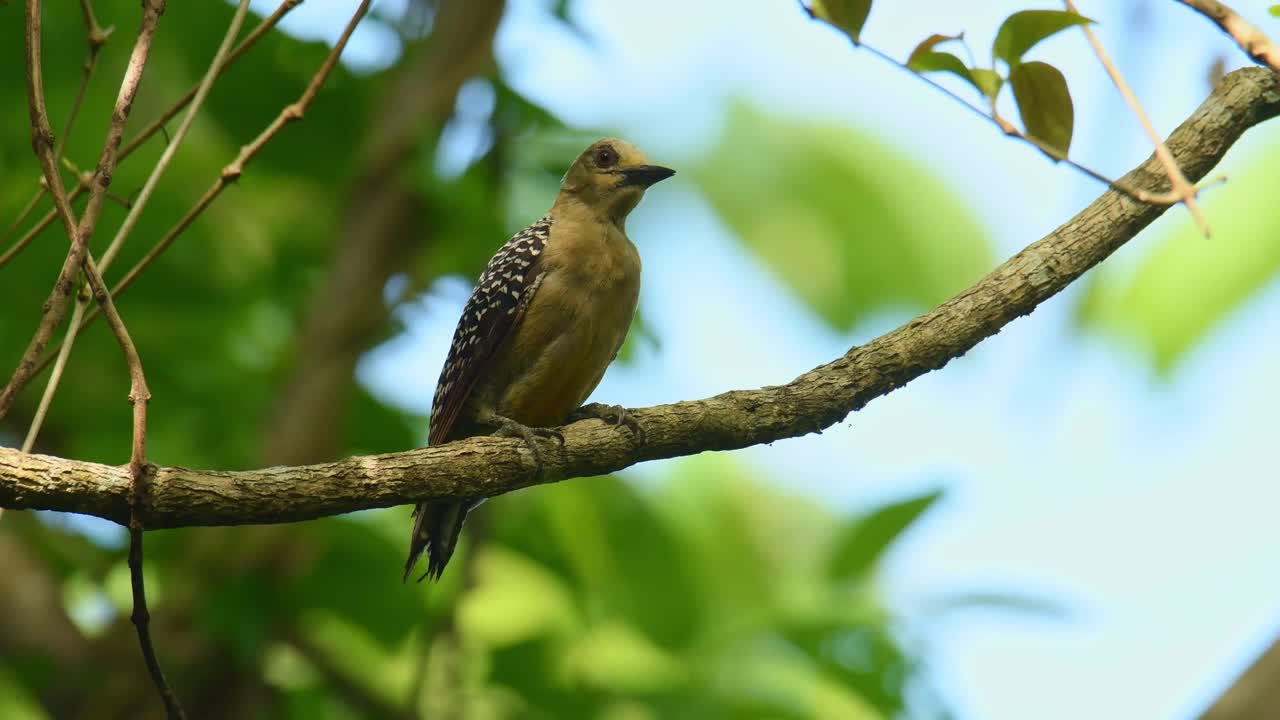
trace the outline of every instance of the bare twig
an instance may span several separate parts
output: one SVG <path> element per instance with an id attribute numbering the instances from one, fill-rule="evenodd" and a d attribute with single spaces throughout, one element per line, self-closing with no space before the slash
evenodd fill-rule
<path id="1" fill-rule="evenodd" d="M 40 183 L 39 187 L 32 197 L 24 206 L 15 219 L 0 237 L 0 244 L 6 243 L 9 239 L 26 220 L 34 210 L 47 191 L 44 184 Z M 0 255 L 0 268 L 4 267 L 25 245 L 20 239 L 19 243 Z"/>
<path id="2" fill-rule="evenodd" d="M 188 132 L 195 116 L 226 61 L 227 54 L 240 29 L 248 10 L 249 0 L 241 0 L 218 49 L 179 128 L 158 161 L 98 265 L 103 273 L 132 228 L 160 177 Z M 83 292 L 77 299 L 65 336 L 56 356 L 55 364 L 24 442 L 24 449 L 29 451 L 36 439 L 41 425 L 59 385 L 70 351 L 74 344 L 88 305 L 93 298 Z M 86 22 L 92 22 L 92 9 L 87 0 L 83 0 L 86 11 Z M 95 35 L 91 25 L 90 36 Z"/>
<path id="3" fill-rule="evenodd" d="M 248 0 L 241 0 L 214 56 L 182 123 L 156 164 L 138 196 L 134 201 L 99 264 L 99 269 L 104 273 L 133 227 L 160 179 L 188 132 L 215 79 L 220 74 L 233 41 L 238 35 L 248 10 Z M 27 437 L 22 449 L 29 451 L 35 442 L 58 387 L 86 310 L 93 298 L 87 293 L 81 293 L 72 312 L 72 316 L 54 363 L 54 367 L 27 432 Z M 90 39 L 90 59 L 96 61 L 97 47 L 101 47 L 101 39 L 96 45 L 92 38 L 106 39 L 94 18 L 91 1 L 81 0 Z M 88 81 L 87 74 L 81 86 L 81 96 Z M 87 72 L 91 72 L 92 64 L 86 64 Z M 73 166 L 73 172 L 80 174 Z"/>
<path id="4" fill-rule="evenodd" d="M 136 629 L 145 664 L 165 707 L 169 720 L 185 720 L 186 715 L 178 698 L 164 674 L 155 651 L 150 631 L 150 615 L 147 604 L 143 568 L 143 515 L 149 478 L 145 451 L 147 427 L 147 405 L 151 398 L 140 357 L 124 323 L 115 306 L 91 254 L 86 254 L 84 272 L 90 289 L 124 354 L 130 377 L 129 401 L 133 407 L 132 443 L 128 468 L 130 477 L 129 514 L 130 547 L 129 564 L 133 603 L 131 619 Z"/>
<path id="5" fill-rule="evenodd" d="M 282 0 L 281 4 L 268 16 L 231 52 L 222 68 L 223 73 L 237 61 L 277 24 L 290 11 L 305 0 Z M 118 156 L 121 163 L 132 154 L 147 140 L 163 129 L 164 125 L 186 106 L 195 96 L 200 84 L 196 84 L 182 97 L 123 147 Z M 49 210 L 39 222 L 0 257 L 0 269 L 28 245 L 56 220 L 56 210 Z M 49 354 L 35 370 L 36 374 L 48 367 L 53 358 Z M 74 202 L 84 190 L 78 187 L 69 198 Z"/>
<path id="6" fill-rule="evenodd" d="M 71 246 L 50 296 L 43 306 L 41 321 L 12 376 L 0 394 L 0 419 L 7 413 L 18 393 L 31 378 L 37 360 L 65 315 L 68 299 L 87 251 L 88 242 L 97 222 L 106 190 L 115 167 L 119 145 L 148 59 L 157 24 L 164 7 L 164 0 L 149 0 L 143 4 L 142 22 L 121 85 L 86 207 L 78 225 L 64 188 L 52 151 L 54 142 L 45 99 L 41 61 L 41 0 L 28 0 L 26 7 L 26 59 L 28 99 L 33 135 L 33 148 L 40 159 L 46 182 L 55 200 L 55 209 L 62 220 L 71 242 Z"/>
<path id="7" fill-rule="evenodd" d="M 214 201 L 228 185 L 239 179 L 248 163 L 288 124 L 302 119 L 318 92 L 337 63 L 353 31 L 368 10 L 370 0 L 361 0 L 340 37 L 297 101 L 284 107 L 274 120 L 256 137 L 241 149 L 235 159 L 223 168 L 213 184 L 188 212 L 126 275 L 113 289 L 113 294 L 120 294 Z M 93 320 L 92 315 L 85 323 Z"/>
<path id="8" fill-rule="evenodd" d="M 1205 16 L 1218 25 L 1221 30 L 1229 36 L 1258 64 L 1269 67 L 1276 72 L 1280 72 L 1280 48 L 1263 33 L 1228 6 L 1216 0 L 1177 0 Z"/>
<path id="9" fill-rule="evenodd" d="M 242 57 L 288 13 L 305 0 L 283 0 L 278 7 L 268 16 L 242 41 L 232 51 L 218 71 L 218 77 Z M 128 157 L 139 147 L 158 132 L 175 116 L 194 99 L 202 82 L 194 85 L 177 101 L 127 143 L 121 151 L 121 158 Z"/>
<path id="10" fill-rule="evenodd" d="M 22 448 L 23 452 L 31 452 L 33 448 L 61 379 L 77 336 L 76 329 L 84 316 L 88 300 L 87 289 L 82 289 L 83 299 L 78 298 L 73 309 L 67 332 L 57 354 L 55 362 L 44 392 L 28 429 Z"/>
<path id="11" fill-rule="evenodd" d="M 82 78 L 72 105 L 62 136 L 57 139 L 54 151 L 55 163 L 61 160 L 65 146 L 72 132 L 89 85 L 95 70 L 100 52 L 114 28 L 102 28 L 98 23 L 90 0 L 82 0 L 80 2 L 86 28 L 87 52 Z"/>
<path id="12" fill-rule="evenodd" d="M 64 157 L 60 160 L 62 165 L 77 178 L 77 191 L 82 192 L 89 190 L 93 186 L 94 173 L 82 170 L 72 161 Z M 108 188 L 105 192 L 105 198 L 127 209 L 131 206 L 131 202 L 113 192 Z M 76 192 L 73 191 L 68 200 L 76 199 Z"/>
<path id="13" fill-rule="evenodd" d="M 95 69 L 101 48 L 114 28 L 103 29 L 99 26 L 93 11 L 91 0 L 81 0 L 81 6 L 85 21 L 88 51 L 84 67 L 84 71 L 63 132 L 56 141 L 54 152 L 55 163 L 61 160 L 67 142 L 73 131 L 77 117 Z M 52 222 L 56 209 L 50 211 L 36 228 L 26 234 L 11 248 L 0 256 L 0 268 L 2 268 L 26 247 L 35 236 Z M 0 244 L 4 243 L 25 220 L 47 191 L 47 184 L 42 180 L 36 192 L 11 226 L 0 239 Z"/>
<path id="14" fill-rule="evenodd" d="M 114 237 L 101 257 L 100 266 L 105 271 L 109 266 L 127 238 L 160 179 L 185 138 L 198 112 L 216 79 L 221 75 L 233 42 L 238 35 L 248 8 L 249 0 L 240 0 L 222 41 L 192 99 L 185 116 L 155 165 Z"/>
<path id="15" fill-rule="evenodd" d="M 1115 86 L 1138 119 L 1144 130 L 1154 146 L 1156 155 L 1164 167 L 1169 177 L 1171 192 L 1180 202 L 1184 203 L 1202 232 L 1207 238 L 1210 234 L 1210 229 L 1196 202 L 1197 189 L 1187 180 L 1121 73 L 1111 60 L 1088 23 L 1084 23 L 1080 28 Z M 1079 13 L 1072 0 L 1062 0 L 1067 10 L 1078 15 Z"/>
<path id="16" fill-rule="evenodd" d="M 235 159 L 221 170 L 219 176 L 181 220 L 144 255 L 111 290 L 113 297 L 117 297 L 127 290 L 142 272 L 146 270 L 203 212 L 228 186 L 240 177 L 244 169 L 285 126 L 302 118 L 339 59 L 352 32 L 367 11 L 371 0 L 362 0 L 337 42 L 297 101 L 285 107 L 273 121 L 250 143 L 242 147 Z M 81 330 L 94 321 L 100 313 L 92 310 L 81 324 Z M 47 356 L 35 371 L 40 372 L 53 361 Z"/>

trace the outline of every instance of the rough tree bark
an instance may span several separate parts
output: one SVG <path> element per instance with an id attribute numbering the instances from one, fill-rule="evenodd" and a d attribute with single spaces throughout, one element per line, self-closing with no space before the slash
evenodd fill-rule
<path id="1" fill-rule="evenodd" d="M 236 472 L 201 471 L 182 468 L 153 468 L 144 517 L 148 528 L 297 521 L 361 509 L 403 504 L 421 498 L 461 495 L 494 495 L 543 482 L 615 471 L 641 461 L 744 447 L 820 431 L 879 397 L 959 356 L 1067 286 L 1153 222 L 1167 207 L 1140 203 L 1109 190 L 1071 220 L 1011 258 L 973 286 L 928 313 L 784 385 L 725 393 L 714 397 L 632 411 L 646 432 L 646 442 L 638 445 L 627 431 L 592 420 L 565 427 L 563 447 L 546 440 L 544 475 L 537 475 L 528 450 L 517 440 L 481 438 L 389 455 L 358 457 L 326 464 Z M 128 477 L 125 469 L 0 449 L 0 506 L 83 512 L 123 523 L 128 520 Z M 1280 114 L 1280 75 L 1251 67 L 1228 74 L 1210 96 L 1168 139 L 1168 146 L 1191 181 L 1203 178 L 1247 128 Z M 1168 189 L 1168 180 L 1154 156 L 1122 178 L 1126 184 L 1159 192 Z"/>

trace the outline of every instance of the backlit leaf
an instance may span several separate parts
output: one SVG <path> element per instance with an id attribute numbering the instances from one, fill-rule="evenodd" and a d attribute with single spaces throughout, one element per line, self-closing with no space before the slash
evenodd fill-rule
<path id="1" fill-rule="evenodd" d="M 1093 22 L 1088 18 L 1071 12 L 1054 10 L 1028 10 L 1015 13 L 1007 17 L 1001 26 L 994 41 L 992 49 L 993 61 L 1000 58 L 1012 66 L 1019 64 L 1026 52 L 1043 40 L 1067 28 Z"/>
<path id="2" fill-rule="evenodd" d="M 872 4 L 871 0 L 814 0 L 811 7 L 812 15 L 836 27 L 846 34 L 856 44 L 859 40 L 860 34 L 869 14 Z"/>
<path id="3" fill-rule="evenodd" d="M 1073 105 L 1065 78 L 1054 66 L 1036 61 L 1017 65 L 1011 72 L 1009 78 L 1022 120 L 1027 133 L 1055 149 L 1064 157 L 1068 154 L 1073 134 Z"/>
<path id="4" fill-rule="evenodd" d="M 857 580 L 875 566 L 888 548 L 899 537 L 942 497 L 942 490 L 934 490 L 925 494 L 885 505 L 850 523 L 841 534 L 834 546 L 829 569 L 832 577 L 847 580 Z"/>

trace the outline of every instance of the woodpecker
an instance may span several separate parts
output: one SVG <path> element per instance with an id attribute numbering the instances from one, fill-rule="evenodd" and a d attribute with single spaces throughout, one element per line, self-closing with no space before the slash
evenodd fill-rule
<path id="1" fill-rule="evenodd" d="M 509 239 L 489 261 L 461 315 L 434 396 L 428 441 L 431 446 L 484 433 L 524 439 L 541 468 L 537 437 L 559 436 L 553 429 L 571 418 L 598 417 L 640 431 L 621 407 L 596 404 L 583 405 L 620 349 L 633 319 L 638 299 L 641 265 L 638 251 L 625 232 L 625 220 L 650 186 L 675 174 L 673 169 L 651 164 L 638 148 L 622 140 L 605 138 L 589 146 L 570 167 L 549 213 Z M 407 581 L 424 549 L 429 557 L 425 577 L 439 578 L 454 551 L 465 517 L 483 498 L 453 498 L 418 502 L 404 577 Z"/>

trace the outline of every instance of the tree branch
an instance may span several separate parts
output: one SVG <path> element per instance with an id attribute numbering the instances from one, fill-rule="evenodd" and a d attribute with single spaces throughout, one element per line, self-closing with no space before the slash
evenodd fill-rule
<path id="1" fill-rule="evenodd" d="M 544 442 L 545 473 L 538 477 L 528 449 L 518 440 L 482 437 L 394 454 L 351 458 L 333 463 L 238 472 L 192 470 L 178 467 L 154 468 L 143 518 L 148 528 L 288 522 L 445 496 L 491 496 L 554 480 L 613 472 L 643 461 L 740 448 L 821 431 L 872 401 L 949 362 L 1056 294 L 1155 220 L 1168 206 L 1139 203 L 1110 189 L 1073 219 L 1003 263 L 978 283 L 922 316 L 782 386 L 728 392 L 711 398 L 633 410 L 648 440 L 638 447 L 629 432 L 592 419 L 563 428 L 564 444 Z M 126 524 L 129 518 L 129 475 L 127 469 L 0 449 L 0 506 L 80 512 Z M 1189 179 L 1203 178 L 1247 128 L 1280 114 L 1280 75 L 1249 67 L 1227 75 L 1210 96 L 1168 139 L 1167 146 Z M 1123 178 L 1131 186 L 1167 192 L 1169 178 L 1153 156 Z"/>
<path id="2" fill-rule="evenodd" d="M 1254 61 L 1280 73 L 1280 48 L 1263 33 L 1228 6 L 1216 0 L 1177 0 L 1203 15 L 1218 25 L 1220 29 L 1234 40 Z"/>

